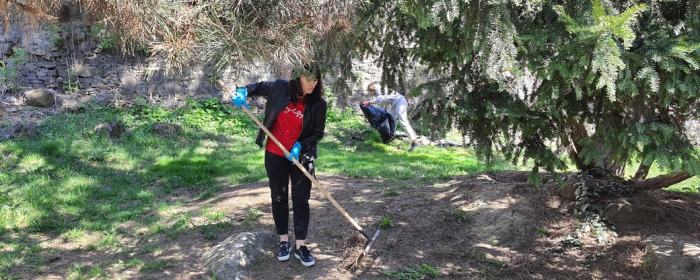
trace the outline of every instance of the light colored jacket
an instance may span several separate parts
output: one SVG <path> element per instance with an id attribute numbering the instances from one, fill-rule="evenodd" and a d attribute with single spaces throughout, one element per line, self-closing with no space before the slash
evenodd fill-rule
<path id="1" fill-rule="evenodd" d="M 393 93 L 391 94 L 383 95 L 379 95 L 370 101 L 371 104 L 376 104 L 389 105 L 393 107 L 394 107 L 399 104 L 406 101 L 405 97 L 402 95 L 397 93 Z"/>
<path id="2" fill-rule="evenodd" d="M 369 101 L 372 104 L 390 105 L 390 106 L 394 107 L 398 104 L 402 102 L 406 102 L 406 100 L 404 96 L 400 94 L 393 92 L 389 94 L 383 95 L 381 95 L 380 89 L 380 85 L 375 85 L 375 98 Z"/>

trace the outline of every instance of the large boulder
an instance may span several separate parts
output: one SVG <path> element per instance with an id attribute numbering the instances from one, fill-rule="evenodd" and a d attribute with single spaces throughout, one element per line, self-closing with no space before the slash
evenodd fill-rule
<path id="1" fill-rule="evenodd" d="M 594 188 L 596 185 L 596 180 L 589 178 L 581 178 L 577 176 L 568 176 L 564 183 L 564 186 L 559 189 L 558 194 L 561 197 L 570 201 L 576 201 L 576 192 L 582 185 L 580 182 L 583 180 L 583 183 L 589 190 Z"/>
<path id="2" fill-rule="evenodd" d="M 217 279 L 225 280 L 234 279 L 245 279 L 249 277 L 255 259 L 264 256 L 265 252 L 270 250 L 270 244 L 274 244 L 278 241 L 278 237 L 275 233 L 269 232 L 245 232 L 230 237 L 207 252 L 203 256 L 203 261 L 207 274 L 214 276 Z"/>
<path id="3" fill-rule="evenodd" d="M 665 214 L 662 208 L 656 207 L 652 207 L 644 205 L 634 204 L 624 198 L 620 198 L 612 201 L 607 205 L 604 212 L 608 221 L 619 228 L 628 229 L 641 228 L 646 224 L 659 222 Z"/>
<path id="4" fill-rule="evenodd" d="M 670 234 L 668 235 L 658 235 L 650 236 L 647 240 L 650 246 L 650 250 L 645 254 L 645 260 L 648 260 L 648 265 L 654 276 L 653 279 L 674 280 L 700 279 L 700 241 L 693 238 Z"/>
<path id="5" fill-rule="evenodd" d="M 41 107 L 49 107 L 54 105 L 55 99 L 55 95 L 52 90 L 41 88 L 43 89 L 34 89 L 25 91 L 24 94 L 26 104 L 30 106 Z"/>

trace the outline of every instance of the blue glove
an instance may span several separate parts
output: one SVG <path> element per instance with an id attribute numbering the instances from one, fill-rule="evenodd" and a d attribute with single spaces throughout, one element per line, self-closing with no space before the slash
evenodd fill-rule
<path id="1" fill-rule="evenodd" d="M 298 142 L 296 142 L 293 146 L 290 151 L 290 155 L 288 155 L 286 156 L 288 160 L 293 162 L 292 159 L 293 158 L 299 161 L 299 155 L 302 147 L 300 143 Z"/>
<path id="2" fill-rule="evenodd" d="M 231 100 L 234 105 L 238 108 L 241 109 L 244 104 L 248 110 L 250 109 L 248 104 L 246 100 L 247 95 L 247 91 L 246 88 L 240 87 L 235 91 Z"/>

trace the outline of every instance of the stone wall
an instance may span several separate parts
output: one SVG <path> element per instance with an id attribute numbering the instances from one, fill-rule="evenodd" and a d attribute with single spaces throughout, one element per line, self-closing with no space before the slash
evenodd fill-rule
<path id="1" fill-rule="evenodd" d="M 15 26 L 9 34 L 0 36 L 0 56 L 7 62 L 17 47 L 26 51 L 26 63 L 16 66 L 20 77 L 16 82 L 23 89 L 44 88 L 66 94 L 84 94 L 88 95 L 100 93 L 145 96 L 158 96 L 166 107 L 170 103 L 190 97 L 208 97 L 220 95 L 220 90 L 215 81 L 219 77 L 232 84 L 236 82 L 225 78 L 231 76 L 229 69 L 217 75 L 213 70 L 198 66 L 194 66 L 177 75 L 168 74 L 161 70 L 155 70 L 147 75 L 148 64 L 144 55 L 125 55 L 114 50 L 105 50 L 98 41 L 89 36 L 86 27 L 76 22 L 63 25 L 64 31 L 49 31 L 36 29 L 24 30 Z M 268 79 L 273 77 L 271 72 L 260 71 L 249 75 L 242 80 Z"/>
<path id="2" fill-rule="evenodd" d="M 78 21 L 64 23 L 59 27 L 30 28 L 13 25 L 9 32 L 0 32 L 0 57 L 7 62 L 18 47 L 26 51 L 26 63 L 17 66 L 19 77 L 16 82 L 21 92 L 32 89 L 45 88 L 60 94 L 72 94 L 91 95 L 100 94 L 132 96 L 140 96 L 163 106 L 176 106 L 188 98 L 195 99 L 217 97 L 225 98 L 216 80 L 220 78 L 228 85 L 242 84 L 275 79 L 275 73 L 266 65 L 262 64 L 238 78 L 232 68 L 217 72 L 203 66 L 195 65 L 176 75 L 157 69 L 147 75 L 148 67 L 147 58 L 144 54 L 125 55 L 114 50 L 104 49 L 104 43 L 90 36 L 90 30 Z M 363 62 L 353 63 L 353 71 L 363 78 L 352 85 L 350 92 L 334 93 L 340 106 L 355 105 L 367 97 L 362 96 L 367 83 L 381 79 L 381 70 L 373 66 L 370 59 Z M 335 73 L 325 72 L 324 81 L 327 86 L 331 86 L 338 78 Z"/>

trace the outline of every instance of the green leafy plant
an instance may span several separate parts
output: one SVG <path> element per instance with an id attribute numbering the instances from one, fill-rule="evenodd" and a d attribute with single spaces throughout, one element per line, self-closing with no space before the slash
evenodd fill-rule
<path id="1" fill-rule="evenodd" d="M 218 123 L 226 122 L 229 118 L 229 116 L 233 110 L 233 108 L 229 106 L 226 106 L 217 99 L 213 98 L 209 98 L 198 102 L 196 102 L 192 99 L 187 99 L 186 101 L 191 107 L 192 105 L 192 110 L 188 114 L 193 117 L 190 121 L 191 123 L 195 123 L 195 119 L 203 119 L 199 122 L 212 121 Z"/>
<path id="2" fill-rule="evenodd" d="M 143 265 L 144 263 L 143 261 L 137 258 L 134 258 L 130 260 L 125 264 L 125 267 L 129 268 L 134 267 L 138 267 Z"/>
<path id="3" fill-rule="evenodd" d="M 505 264 L 499 261 L 490 259 L 487 262 L 496 267 L 497 268 L 504 269 L 502 268 L 507 268 L 507 264 Z"/>
<path id="4" fill-rule="evenodd" d="M 0 61 L 0 94 L 7 90 L 11 92 L 15 92 L 19 89 L 19 85 L 18 80 L 20 76 L 18 70 L 18 66 L 26 63 L 26 52 L 21 48 L 13 48 L 13 54 L 6 60 Z"/>
<path id="5" fill-rule="evenodd" d="M 134 105 L 128 110 L 132 117 L 136 117 L 142 120 L 153 122 L 170 122 L 173 118 L 174 112 L 170 110 L 156 106 L 151 106 L 147 100 L 141 97 L 136 97 L 134 100 Z"/>
<path id="6" fill-rule="evenodd" d="M 60 28 L 57 24 L 51 23 L 47 25 L 47 31 L 51 37 L 51 40 L 55 47 L 60 51 L 65 51 L 66 49 L 65 43 L 62 37 L 58 34 L 60 30 Z"/>
<path id="7" fill-rule="evenodd" d="M 247 210 L 248 217 L 253 218 L 251 219 L 256 219 L 263 215 L 263 212 L 255 208 L 251 208 Z"/>
<path id="8" fill-rule="evenodd" d="M 394 196 L 399 195 L 399 192 L 395 189 L 391 188 L 391 189 L 386 190 L 382 192 L 382 195 L 387 196 Z"/>
<path id="9" fill-rule="evenodd" d="M 393 227 L 393 222 L 390 216 L 386 216 L 381 219 L 379 224 L 379 228 L 383 229 L 387 229 Z"/>
<path id="10" fill-rule="evenodd" d="M 202 215 L 206 217 L 209 222 L 216 222 L 222 219 L 226 216 L 226 212 L 222 210 L 215 210 L 208 208 L 203 211 Z"/>
<path id="11" fill-rule="evenodd" d="M 333 104 L 337 101 L 337 97 L 330 95 L 324 99 L 328 102 L 327 113 L 327 121 L 333 122 L 337 122 L 341 120 L 342 119 L 341 112 L 338 107 Z M 328 89 L 327 87 L 326 92 Z"/>
<path id="12" fill-rule="evenodd" d="M 188 214 L 183 214 L 179 216 L 175 222 L 171 227 L 172 230 L 176 230 L 185 229 L 189 227 L 191 225 L 192 221 L 192 217 Z"/>
<path id="13" fill-rule="evenodd" d="M 450 221 L 458 223 L 461 223 L 467 221 L 469 217 L 468 217 L 466 212 L 458 208 L 453 208 L 450 214 L 448 215 L 442 215 L 441 219 L 444 221 Z"/>
<path id="14" fill-rule="evenodd" d="M 96 24 L 98 25 L 92 25 L 90 29 L 90 34 L 95 40 L 99 41 L 99 45 L 101 50 L 106 51 L 113 51 L 117 50 L 118 44 L 118 37 L 113 32 L 102 25 Z"/>
<path id="15" fill-rule="evenodd" d="M 210 83 L 217 83 L 218 80 L 222 78 L 222 76 L 220 74 L 216 73 L 207 73 L 207 77 Z"/>
<path id="16" fill-rule="evenodd" d="M 455 218 L 458 222 L 462 222 L 466 221 L 468 217 L 466 212 L 458 208 L 454 208 L 452 211 L 452 213 Z"/>
<path id="17" fill-rule="evenodd" d="M 215 132 L 224 132 L 237 133 L 241 135 L 248 135 L 256 131 L 247 128 L 255 125 L 253 122 L 245 113 L 226 104 L 215 98 L 204 99 L 206 100 L 195 101 L 187 98 L 186 102 L 192 107 L 184 112 L 179 118 L 184 125 L 195 127 L 206 131 Z"/>
<path id="18" fill-rule="evenodd" d="M 249 227 L 250 227 L 254 226 L 260 216 L 261 217 L 263 214 L 263 212 L 255 208 L 251 208 L 247 210 L 247 217 L 244 219 L 243 224 Z"/>
<path id="19" fill-rule="evenodd" d="M 145 270 L 151 270 L 160 271 L 164 270 L 170 266 L 171 264 L 168 260 L 165 260 L 161 261 L 155 261 L 146 263 L 142 265 L 142 269 Z"/>
<path id="20" fill-rule="evenodd" d="M 68 76 L 63 82 L 64 85 L 63 88 L 66 93 L 76 93 L 76 92 L 80 91 L 80 86 L 79 82 L 77 78 L 77 72 L 73 70 L 68 70 Z"/>

